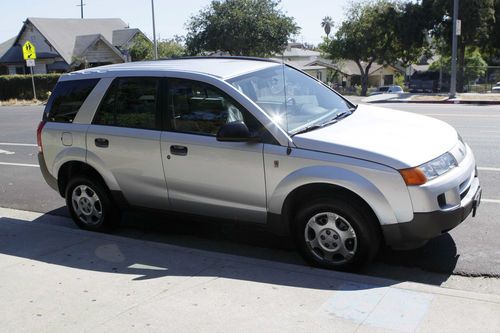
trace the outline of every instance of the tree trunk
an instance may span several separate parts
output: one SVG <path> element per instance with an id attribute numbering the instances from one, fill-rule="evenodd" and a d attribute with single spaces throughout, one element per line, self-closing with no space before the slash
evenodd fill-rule
<path id="1" fill-rule="evenodd" d="M 367 92 L 368 84 L 368 78 L 369 70 L 371 66 L 372 62 L 368 62 L 370 63 L 365 67 L 367 68 L 363 68 L 360 61 L 355 61 L 360 71 L 361 87 L 361 96 L 366 96 Z"/>
<path id="2" fill-rule="evenodd" d="M 361 96 L 365 96 L 367 95 L 368 81 L 368 73 L 367 71 L 361 74 Z"/>

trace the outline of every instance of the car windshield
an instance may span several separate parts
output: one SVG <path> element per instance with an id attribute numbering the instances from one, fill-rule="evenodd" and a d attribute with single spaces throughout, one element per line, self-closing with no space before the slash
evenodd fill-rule
<path id="1" fill-rule="evenodd" d="M 389 87 L 388 87 L 382 86 L 384 87 L 379 87 L 378 91 L 380 91 L 385 92 L 389 90 Z"/>
<path id="2" fill-rule="evenodd" d="M 277 66 L 234 78 L 228 81 L 258 105 L 287 132 L 292 135 L 307 129 L 323 125 L 342 115 L 348 115 L 354 106 L 349 103 L 332 90 L 313 78 L 289 66 Z"/>

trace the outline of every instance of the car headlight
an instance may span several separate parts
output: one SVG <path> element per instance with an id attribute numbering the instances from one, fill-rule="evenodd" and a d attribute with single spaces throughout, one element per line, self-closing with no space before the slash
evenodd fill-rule
<path id="1" fill-rule="evenodd" d="M 453 155 L 448 152 L 439 157 L 421 165 L 417 167 L 407 169 L 399 170 L 404 180 L 407 185 L 421 185 L 426 183 L 426 182 L 446 173 L 450 170 L 458 166 L 457 162 Z"/>

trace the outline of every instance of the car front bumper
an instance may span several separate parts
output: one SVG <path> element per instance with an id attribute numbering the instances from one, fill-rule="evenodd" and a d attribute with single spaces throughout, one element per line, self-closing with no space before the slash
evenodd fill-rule
<path id="1" fill-rule="evenodd" d="M 396 249 L 411 249 L 423 245 L 427 241 L 449 231 L 457 226 L 467 218 L 471 213 L 475 216 L 476 211 L 480 204 L 482 190 L 480 186 L 478 177 L 474 177 L 468 192 L 461 201 L 460 206 L 449 210 L 440 210 L 429 212 L 414 213 L 414 217 L 412 221 L 403 223 L 381 226 L 385 238 L 386 244 Z"/>

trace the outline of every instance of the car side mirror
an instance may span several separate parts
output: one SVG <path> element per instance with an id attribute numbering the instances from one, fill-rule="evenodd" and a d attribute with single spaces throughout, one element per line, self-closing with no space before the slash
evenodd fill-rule
<path id="1" fill-rule="evenodd" d="M 238 121 L 223 124 L 218 132 L 216 137 L 217 141 L 228 142 L 259 142 L 260 138 L 252 134 L 244 122 Z"/>

